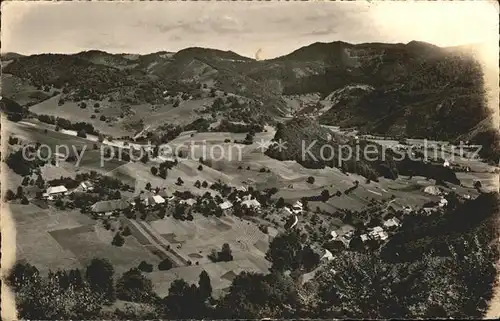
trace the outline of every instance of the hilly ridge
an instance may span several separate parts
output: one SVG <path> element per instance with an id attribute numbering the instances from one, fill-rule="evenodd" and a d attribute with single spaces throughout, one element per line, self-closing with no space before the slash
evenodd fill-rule
<path id="1" fill-rule="evenodd" d="M 145 104 L 160 105 L 169 103 L 165 98 L 165 92 L 184 94 L 195 98 L 203 94 L 202 87 L 213 92 L 229 93 L 248 98 L 258 109 L 257 114 L 268 115 L 264 118 L 279 118 L 294 112 L 283 97 L 318 94 L 319 100 L 315 102 L 322 110 L 317 120 L 323 124 L 350 127 L 354 126 L 362 131 L 398 136 L 424 137 L 450 140 L 465 135 L 479 123 L 488 118 L 488 111 L 485 104 L 481 66 L 476 60 L 458 51 L 414 41 L 407 44 L 386 44 L 378 43 L 352 44 L 338 41 L 329 43 L 315 43 L 298 49 L 287 55 L 268 60 L 260 61 L 238 55 L 234 52 L 202 48 L 188 48 L 175 53 L 162 52 L 145 55 L 110 54 L 96 50 L 70 55 L 45 54 L 30 56 L 9 55 L 10 63 L 3 67 L 3 73 L 13 75 L 40 88 L 46 85 L 70 94 L 69 98 L 76 101 L 91 99 L 99 101 L 111 97 L 137 108 Z M 351 90 L 357 85 L 371 90 Z"/>

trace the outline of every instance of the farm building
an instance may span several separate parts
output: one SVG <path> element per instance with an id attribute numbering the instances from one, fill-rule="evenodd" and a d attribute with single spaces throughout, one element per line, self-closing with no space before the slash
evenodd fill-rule
<path id="1" fill-rule="evenodd" d="M 334 256 L 333 255 L 329 250 L 325 249 L 325 253 L 324 254 L 321 258 L 321 260 L 327 259 L 325 260 L 330 261 L 334 259 Z"/>
<path id="2" fill-rule="evenodd" d="M 436 186 L 435 185 L 431 185 L 424 188 L 424 192 L 431 195 L 440 195 L 441 193 L 440 189 Z"/>
<path id="3" fill-rule="evenodd" d="M 334 231 L 335 232 L 337 236 L 350 235 L 354 232 L 355 228 L 350 225 L 343 225 L 343 226 Z M 333 232 L 331 233 L 332 237 L 334 235 Z"/>
<path id="4" fill-rule="evenodd" d="M 375 226 L 368 234 L 372 237 L 376 239 L 379 239 L 384 240 L 388 238 L 388 234 L 384 231 L 382 227 L 378 226 Z"/>
<path id="5" fill-rule="evenodd" d="M 382 224 L 386 227 L 397 227 L 401 224 L 400 223 L 399 219 L 395 218 L 392 218 L 387 220 Z"/>
<path id="6" fill-rule="evenodd" d="M 243 201 L 241 204 L 248 207 L 249 208 L 260 208 L 261 204 L 255 199 L 250 199 Z"/>
<path id="7" fill-rule="evenodd" d="M 143 200 L 144 205 L 147 206 L 153 206 L 166 203 L 165 202 L 165 200 L 162 196 L 158 195 L 151 195 L 149 196 Z"/>
<path id="8" fill-rule="evenodd" d="M 303 210 L 303 206 L 302 202 L 298 201 L 296 201 L 292 207 L 292 211 L 296 214 L 298 214 L 302 212 Z"/>
<path id="9" fill-rule="evenodd" d="M 60 185 L 60 186 L 49 187 L 44 195 L 44 197 L 52 197 L 62 195 L 68 192 L 67 188 L 64 186 Z"/>
<path id="10" fill-rule="evenodd" d="M 92 191 L 94 189 L 93 184 L 89 181 L 84 181 L 86 182 L 81 182 L 79 186 L 83 191 Z"/>
<path id="11" fill-rule="evenodd" d="M 224 202 L 220 204 L 219 203 L 219 207 L 223 210 L 227 210 L 231 208 L 232 208 L 233 204 L 229 201 L 226 201 Z"/>
<path id="12" fill-rule="evenodd" d="M 123 210 L 129 207 L 129 203 L 127 201 L 120 199 L 115 200 L 99 201 L 91 206 L 91 211 L 96 214 L 101 213 L 108 215 L 112 214 L 114 211 L 118 211 Z"/>
<path id="13" fill-rule="evenodd" d="M 192 198 L 185 200 L 180 200 L 179 203 L 181 204 L 185 204 L 189 206 L 191 206 L 195 204 L 196 202 L 196 200 Z"/>

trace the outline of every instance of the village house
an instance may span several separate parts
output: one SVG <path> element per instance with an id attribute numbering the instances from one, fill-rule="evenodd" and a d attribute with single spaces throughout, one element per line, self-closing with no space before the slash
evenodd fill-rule
<path id="1" fill-rule="evenodd" d="M 338 240 L 342 242 L 345 246 L 347 249 L 349 246 L 349 244 L 353 235 L 354 235 L 354 227 L 353 227 L 349 225 L 343 225 L 343 226 L 334 231 L 333 230 L 330 234 L 332 237 L 331 241 L 332 240 Z"/>
<path id="2" fill-rule="evenodd" d="M 248 199 L 241 202 L 241 205 L 243 205 L 249 208 L 260 208 L 261 206 L 261 204 L 255 199 Z"/>
<path id="3" fill-rule="evenodd" d="M 413 210 L 411 206 L 404 206 L 403 208 L 403 212 L 407 214 L 411 213 Z"/>
<path id="4" fill-rule="evenodd" d="M 292 207 L 292 211 L 295 215 L 296 214 L 302 213 L 303 209 L 303 205 L 302 202 L 298 201 L 296 201 Z"/>
<path id="5" fill-rule="evenodd" d="M 196 200 L 192 198 L 191 198 L 184 200 L 180 200 L 179 202 L 180 204 L 184 204 L 190 206 L 194 205 L 196 202 Z"/>
<path id="6" fill-rule="evenodd" d="M 447 206 L 448 202 L 448 200 L 444 198 L 441 198 L 439 203 L 439 207 L 443 207 Z"/>
<path id="7" fill-rule="evenodd" d="M 325 249 L 325 253 L 324 254 L 321 258 L 320 260 L 325 260 L 330 261 L 334 259 L 334 256 L 333 255 L 329 250 Z"/>
<path id="8" fill-rule="evenodd" d="M 80 187 L 82 191 L 92 191 L 94 188 L 93 184 L 89 181 L 84 181 L 86 182 L 81 182 L 79 186 Z"/>
<path id="9" fill-rule="evenodd" d="M 130 206 L 128 202 L 124 200 L 120 199 L 116 199 L 118 200 L 113 200 L 101 201 L 97 202 L 91 206 L 91 212 L 100 216 L 103 215 L 108 216 L 112 215 L 115 211 L 120 211 L 124 210 Z"/>
<path id="10" fill-rule="evenodd" d="M 226 201 L 220 204 L 219 205 L 220 209 L 224 211 L 228 210 L 233 207 L 233 205 L 230 201 Z"/>
<path id="11" fill-rule="evenodd" d="M 164 198 L 162 196 L 158 195 L 149 195 L 148 197 L 144 198 L 143 202 L 146 207 L 158 205 L 163 204 L 166 202 Z"/>
<path id="12" fill-rule="evenodd" d="M 382 240 L 386 240 L 388 237 L 387 231 L 386 233 L 381 226 L 376 226 L 368 233 L 372 238 Z"/>
<path id="13" fill-rule="evenodd" d="M 68 192 L 67 188 L 65 186 L 62 185 L 58 186 L 48 187 L 46 193 L 43 194 L 43 197 L 48 199 L 51 200 L 55 197 L 66 195 Z"/>
<path id="14" fill-rule="evenodd" d="M 389 228 L 392 227 L 398 227 L 400 226 L 400 222 L 399 219 L 395 218 L 393 218 L 386 220 L 383 224 L 384 226 Z"/>

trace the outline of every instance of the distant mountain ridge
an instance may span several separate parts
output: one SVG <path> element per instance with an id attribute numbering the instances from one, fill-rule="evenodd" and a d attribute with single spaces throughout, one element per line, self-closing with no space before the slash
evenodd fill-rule
<path id="1" fill-rule="evenodd" d="M 213 89 L 247 98 L 260 108 L 258 113 L 266 114 L 272 118 L 284 116 L 292 110 L 284 97 L 319 93 L 317 104 L 323 104 L 323 109 L 317 120 L 324 124 L 350 127 L 355 126 L 363 131 L 400 136 L 416 136 L 443 139 L 453 139 L 465 135 L 489 115 L 485 104 L 481 65 L 474 59 L 455 50 L 439 47 L 423 42 L 413 41 L 406 44 L 392 44 L 376 43 L 354 44 L 338 41 L 329 43 L 315 43 L 298 49 L 286 55 L 268 60 L 256 60 L 228 51 L 195 47 L 181 50 L 175 53 L 161 52 L 144 55 L 114 54 L 93 50 L 71 55 L 47 54 L 28 56 L 9 55 L 13 60 L 3 68 L 3 72 L 27 81 L 39 87 L 50 85 L 68 91 L 77 91 L 76 99 L 103 99 L 110 96 L 133 105 L 164 103 L 163 92 L 175 90 L 194 96 L 196 88 L 208 83 Z M 323 101 L 335 91 L 337 96 L 334 102 Z M 354 86 L 365 86 L 369 91 L 349 90 Z"/>

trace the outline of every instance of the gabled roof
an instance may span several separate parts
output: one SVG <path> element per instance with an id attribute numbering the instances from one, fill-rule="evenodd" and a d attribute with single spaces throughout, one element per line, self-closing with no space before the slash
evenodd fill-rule
<path id="1" fill-rule="evenodd" d="M 196 200 L 192 198 L 185 200 L 180 200 L 179 203 L 181 204 L 194 205 L 196 202 Z"/>
<path id="2" fill-rule="evenodd" d="M 67 192 L 67 188 L 64 186 L 60 185 L 60 186 L 49 187 L 47 190 L 47 194 L 49 194 L 62 193 Z"/>
<path id="3" fill-rule="evenodd" d="M 111 212 L 117 210 L 123 210 L 129 207 L 129 203 L 127 201 L 120 199 L 116 199 L 118 200 L 114 200 L 100 201 L 91 206 L 91 211 L 95 213 L 107 212 Z"/>
<path id="4" fill-rule="evenodd" d="M 159 195 L 155 195 L 152 197 L 153 199 L 156 204 L 160 204 L 165 203 L 165 199 L 161 196 Z"/>
<path id="5" fill-rule="evenodd" d="M 324 254 L 321 258 L 322 259 L 327 259 L 329 261 L 333 260 L 334 258 L 333 254 L 329 251 L 330 250 L 325 249 L 325 253 Z"/>
<path id="6" fill-rule="evenodd" d="M 252 199 L 250 200 L 246 200 L 241 203 L 241 204 L 246 206 L 249 207 L 260 207 L 261 205 L 256 199 Z"/>
<path id="7" fill-rule="evenodd" d="M 382 224 L 387 227 L 398 226 L 400 225 L 400 221 L 396 218 L 392 218 L 387 220 Z"/>
<path id="8" fill-rule="evenodd" d="M 223 210 L 231 208 L 233 205 L 230 201 L 226 201 L 224 202 L 220 204 L 219 203 L 219 207 Z"/>
<path id="9" fill-rule="evenodd" d="M 80 185 L 81 186 L 86 189 L 90 188 L 94 187 L 93 186 L 92 182 L 88 181 L 84 181 L 86 182 L 81 182 Z"/>

